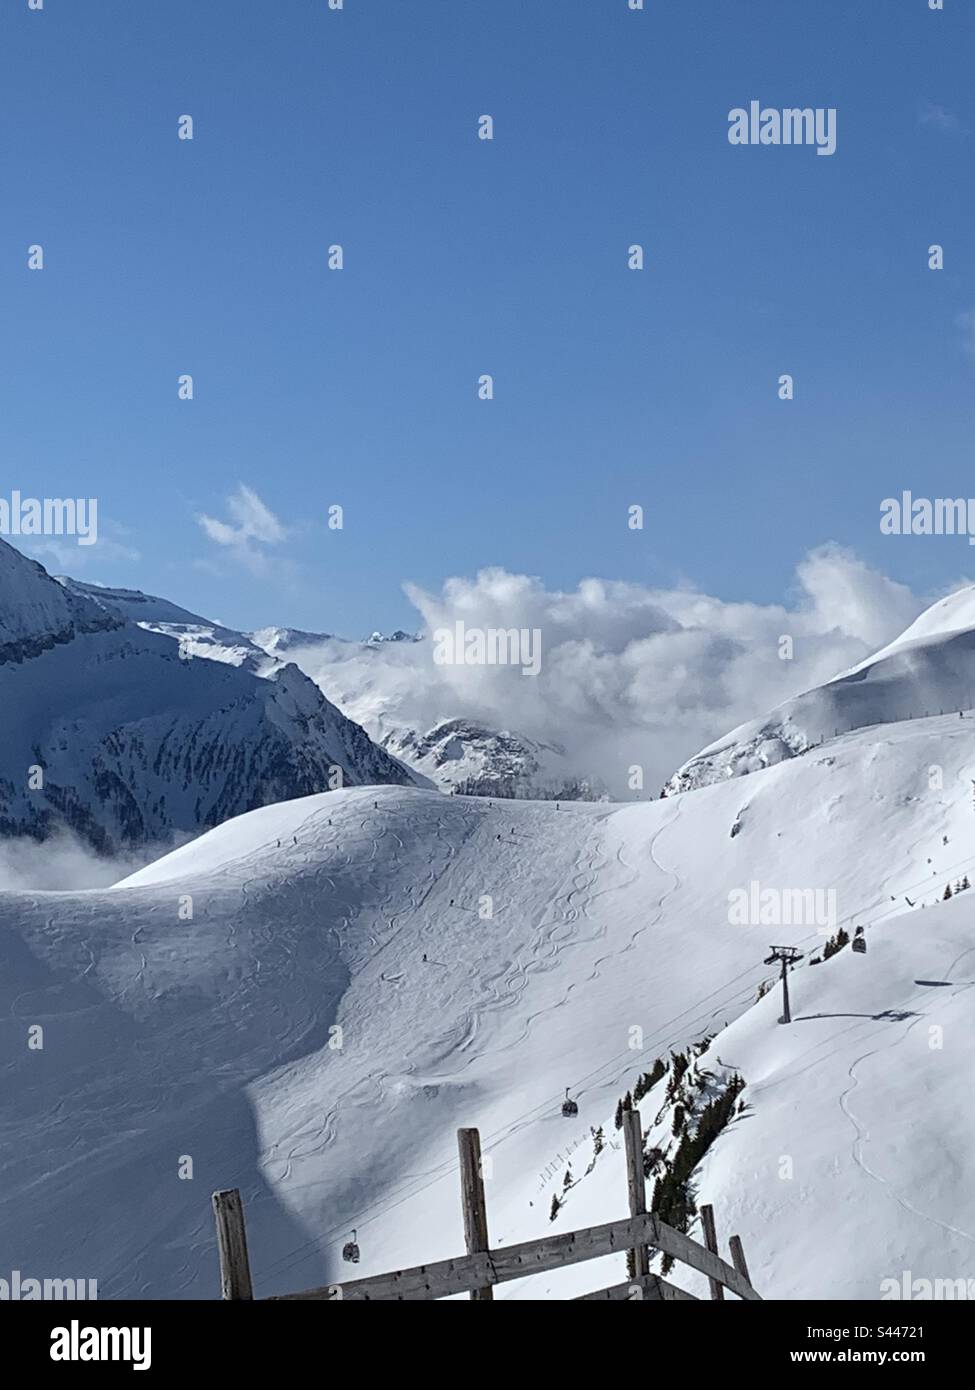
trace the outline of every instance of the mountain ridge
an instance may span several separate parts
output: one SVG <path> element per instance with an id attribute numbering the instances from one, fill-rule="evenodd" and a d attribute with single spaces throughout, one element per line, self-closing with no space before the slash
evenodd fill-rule
<path id="1" fill-rule="evenodd" d="M 296 666 L 271 660 L 256 647 L 218 646 L 222 638 L 233 644 L 237 635 L 217 627 L 200 629 L 196 642 L 169 620 L 187 611 L 129 590 L 104 590 L 51 578 L 43 567 L 0 540 L 0 703 L 6 716 L 0 735 L 0 835 L 43 839 L 65 825 L 100 853 L 198 831 L 267 802 L 315 792 L 333 785 L 370 782 L 418 786 L 423 780 L 371 741 L 363 729 L 344 716 Z M 155 606 L 154 622 L 133 622 L 127 612 L 142 601 Z"/>

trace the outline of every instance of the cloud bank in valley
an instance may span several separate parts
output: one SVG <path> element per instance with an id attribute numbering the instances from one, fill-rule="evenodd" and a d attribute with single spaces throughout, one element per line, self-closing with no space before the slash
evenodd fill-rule
<path id="1" fill-rule="evenodd" d="M 598 779 L 614 796 L 629 797 L 628 770 L 634 763 L 644 769 L 644 795 L 654 795 L 679 764 L 726 731 L 850 667 L 899 634 L 927 603 L 841 548 L 831 545 L 810 552 L 798 567 L 792 605 L 729 602 L 689 588 L 655 589 L 617 581 L 585 579 L 571 592 L 551 591 L 539 579 L 491 568 L 471 578 L 449 578 L 436 594 L 409 583 L 404 588 L 420 614 L 427 641 L 356 649 L 337 641 L 288 653 L 317 680 L 327 695 L 378 738 L 403 724 L 425 731 L 444 718 L 463 717 L 565 746 L 569 773 Z M 435 665 L 431 634 L 459 622 L 467 628 L 537 628 L 542 637 L 541 671 L 535 678 L 512 666 Z M 780 657 L 782 637 L 792 638 L 793 659 Z"/>
<path id="2" fill-rule="evenodd" d="M 0 840 L 0 891 L 72 891 L 105 889 L 169 852 L 190 837 L 175 836 L 172 843 L 141 846 L 138 851 L 123 852 L 113 857 L 99 855 L 72 832 L 62 828 L 41 844 L 27 836 Z"/>

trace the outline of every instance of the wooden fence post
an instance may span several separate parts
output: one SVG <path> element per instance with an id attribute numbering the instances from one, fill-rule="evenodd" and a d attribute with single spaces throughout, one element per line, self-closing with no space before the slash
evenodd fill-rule
<path id="1" fill-rule="evenodd" d="M 712 1205 L 702 1205 L 700 1212 L 706 1248 L 715 1255 L 719 1254 L 713 1210 Z M 724 1290 L 719 1281 L 709 1278 L 710 1294 L 712 1300 L 723 1300 Z"/>
<path id="2" fill-rule="evenodd" d="M 216 1226 L 221 1275 L 221 1295 L 223 1300 L 252 1300 L 253 1295 L 242 1203 L 238 1189 L 217 1191 L 211 1195 Z"/>
<path id="3" fill-rule="evenodd" d="M 463 1213 L 466 1245 L 468 1255 L 481 1254 L 489 1249 L 486 1201 L 481 1164 L 480 1134 L 476 1128 L 458 1129 L 457 1135 L 460 1163 Z M 470 1290 L 469 1298 L 473 1301 L 493 1301 L 493 1287 L 489 1285 L 484 1287 Z"/>
<path id="4" fill-rule="evenodd" d="M 625 1144 L 630 1215 L 635 1217 L 646 1213 L 646 1183 L 644 1171 L 643 1140 L 640 1115 L 636 1107 L 622 1113 Z M 649 1260 L 647 1246 L 638 1246 L 631 1252 L 633 1261 L 633 1273 L 636 1278 L 645 1278 L 649 1272 Z"/>
<path id="5" fill-rule="evenodd" d="M 733 1265 L 737 1272 L 751 1285 L 751 1281 L 743 1250 L 741 1239 L 738 1235 L 733 1235 L 729 1242 Z"/>

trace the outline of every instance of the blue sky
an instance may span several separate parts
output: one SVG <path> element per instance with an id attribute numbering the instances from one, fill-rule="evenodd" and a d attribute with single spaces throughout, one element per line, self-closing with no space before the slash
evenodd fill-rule
<path id="1" fill-rule="evenodd" d="M 786 599 L 808 549 L 833 539 L 921 592 L 963 576 L 972 552 L 962 539 L 881 537 L 878 504 L 888 494 L 972 495 L 975 276 L 972 267 L 975 12 L 959 0 L 932 14 L 925 0 L 651 0 L 637 13 L 623 0 L 350 0 L 336 13 L 322 0 L 46 0 L 43 12 L 0 0 L 0 294 L 3 306 L 0 494 L 97 496 L 101 542 L 44 562 L 91 580 L 153 590 L 240 627 L 278 622 L 355 634 L 417 622 L 401 582 L 437 589 L 445 578 L 496 564 L 566 590 L 589 574 L 662 587 L 688 581 L 729 600 Z M 837 107 L 838 149 L 731 147 L 727 112 L 755 98 L 767 106 Z M 259 533 L 236 546 L 216 543 L 201 514 Z M 241 483 L 262 500 L 280 529 L 239 502 Z M 647 269 L 628 271 L 626 248 L 645 245 Z M 927 270 L 930 243 L 945 245 L 946 270 Z M 44 245 L 44 272 L 26 270 L 28 245 Z M 645 530 L 626 529 L 629 504 L 646 507 Z M 477 400 L 479 374 L 495 376 L 495 400 Z M 193 373 L 195 400 L 177 400 L 179 374 Z M 776 380 L 795 376 L 796 400 L 779 401 Z M 345 269 L 327 270 L 329 244 L 343 244 Z M 327 530 L 327 507 L 344 506 L 344 530 Z M 194 116 L 194 141 L 176 139 L 180 115 Z M 476 139 L 481 114 L 494 116 L 494 141 Z"/>

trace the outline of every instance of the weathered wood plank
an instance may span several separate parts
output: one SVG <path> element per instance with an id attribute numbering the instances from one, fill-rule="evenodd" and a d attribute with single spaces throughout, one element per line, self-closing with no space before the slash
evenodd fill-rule
<path id="1" fill-rule="evenodd" d="M 648 1275 L 641 1279 L 630 1280 L 599 1291 L 583 1295 L 573 1301 L 699 1301 L 695 1296 L 654 1275 Z"/>
<path id="2" fill-rule="evenodd" d="M 216 1227 L 221 1276 L 221 1295 L 224 1300 L 251 1300 L 253 1295 L 242 1203 L 238 1189 L 216 1191 L 211 1195 Z"/>
<path id="3" fill-rule="evenodd" d="M 719 1253 L 713 1209 L 712 1205 L 702 1205 L 700 1212 L 706 1248 L 715 1255 Z M 722 1301 L 724 1296 L 724 1291 L 720 1282 L 713 1278 L 709 1278 L 711 1300 Z"/>
<path id="4" fill-rule="evenodd" d="M 340 1286 L 342 1299 L 375 1300 L 434 1299 L 457 1294 L 488 1283 L 495 1284 L 551 1270 L 565 1265 L 624 1251 L 646 1233 L 653 1218 L 639 1217 L 579 1232 L 569 1232 L 514 1246 L 345 1283 Z M 282 1296 L 327 1299 L 336 1297 L 334 1284 L 302 1294 Z"/>
<path id="5" fill-rule="evenodd" d="M 733 1235 L 730 1239 L 729 1244 L 734 1266 L 739 1275 L 750 1284 L 750 1278 L 741 1240 L 738 1235 Z"/>
<path id="6" fill-rule="evenodd" d="M 751 1301 L 761 1301 L 760 1296 L 751 1286 L 749 1282 L 721 1258 L 702 1247 L 688 1237 L 659 1221 L 656 1241 L 649 1241 L 662 1251 L 710 1278 L 716 1278 L 726 1287 L 743 1299 Z"/>
<path id="7" fill-rule="evenodd" d="M 718 1257 L 648 1214 L 573 1232 L 569 1232 L 511 1246 L 339 1284 L 333 1284 L 277 1298 L 287 1299 L 391 1301 L 436 1299 L 467 1292 L 472 1288 L 492 1285 L 627 1250 L 641 1244 L 651 1246 L 720 1281 L 743 1299 L 756 1300 L 760 1297 L 737 1271 Z"/>
<path id="8" fill-rule="evenodd" d="M 627 1173 L 629 1209 L 632 1217 L 646 1213 L 646 1186 L 643 1163 L 643 1138 L 639 1110 L 635 1109 L 623 1112 L 623 1120 Z M 638 1280 L 649 1274 L 649 1257 L 646 1245 L 639 1245 L 632 1250 L 633 1273 Z"/>
<path id="9" fill-rule="evenodd" d="M 475 1127 L 457 1131 L 461 1178 L 461 1188 L 466 1247 L 468 1256 L 488 1251 L 489 1245 L 486 1202 L 481 1165 L 481 1154 L 479 1132 Z M 470 1300 L 475 1301 L 493 1301 L 493 1287 L 489 1284 L 470 1291 Z"/>

